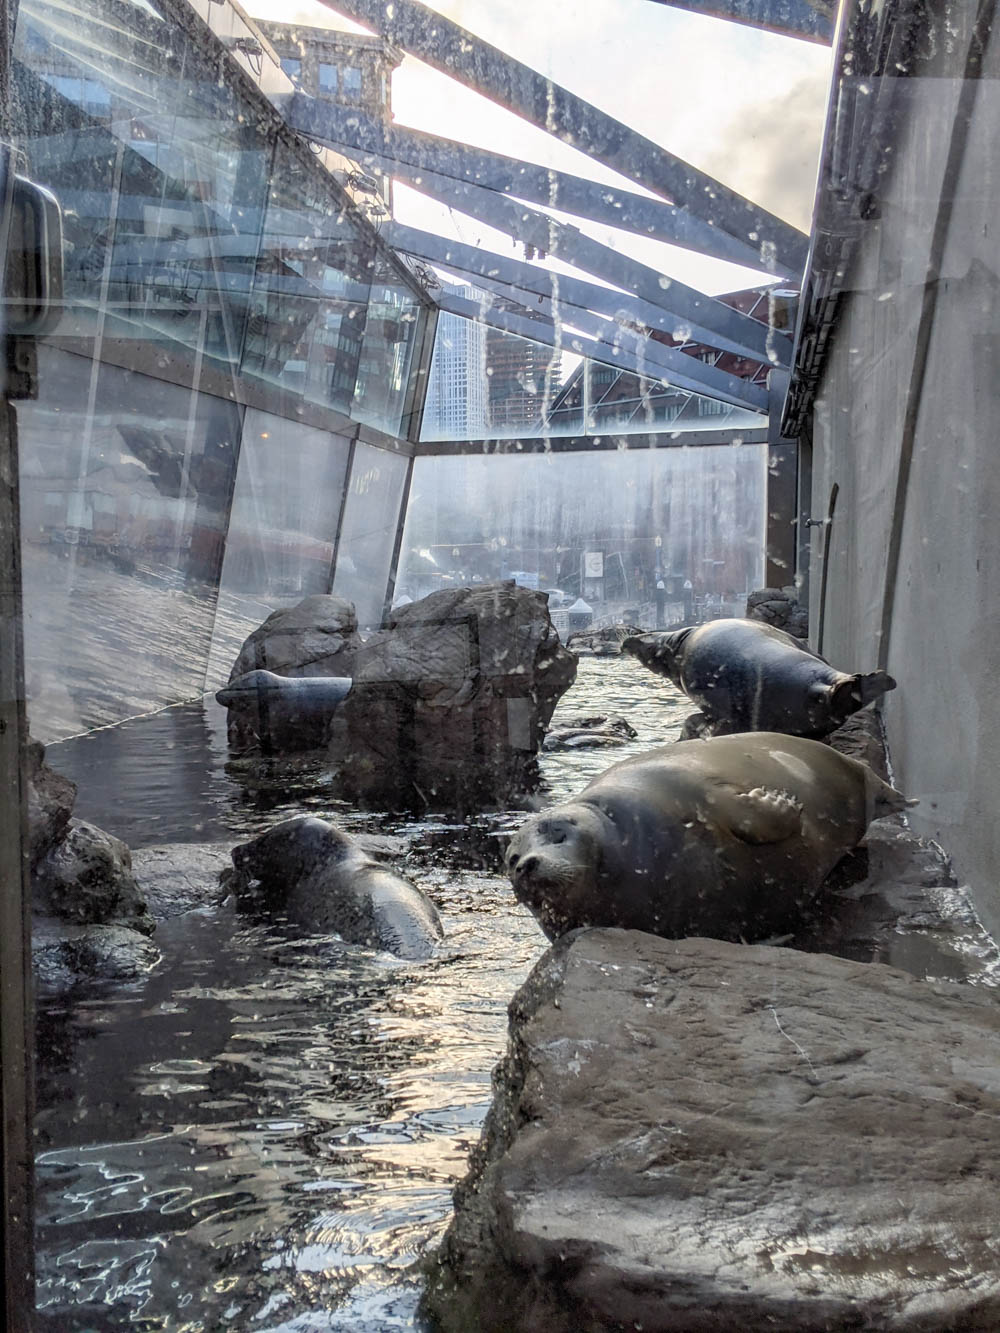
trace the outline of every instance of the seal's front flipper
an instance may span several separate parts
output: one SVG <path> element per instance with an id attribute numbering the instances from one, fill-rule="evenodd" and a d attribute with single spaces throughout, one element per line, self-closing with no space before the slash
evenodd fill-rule
<path id="1" fill-rule="evenodd" d="M 727 786 L 716 788 L 710 799 L 712 817 L 717 824 L 744 842 L 757 845 L 780 842 L 801 832 L 802 805 L 786 792 L 760 787 L 747 791 Z"/>

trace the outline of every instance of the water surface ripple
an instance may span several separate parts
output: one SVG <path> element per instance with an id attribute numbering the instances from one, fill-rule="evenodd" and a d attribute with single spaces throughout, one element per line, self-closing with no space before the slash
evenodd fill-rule
<path id="1" fill-rule="evenodd" d="M 498 870 L 504 835 L 524 817 L 517 811 L 490 812 L 463 824 L 355 812 L 331 800 L 321 773 L 304 768 L 299 783 L 257 781 L 225 767 L 224 720 L 213 700 L 49 747 L 49 761 L 81 784 L 77 812 L 124 838 L 135 848 L 175 842 L 237 841 L 301 809 L 328 815 L 353 831 L 395 835 L 406 849 L 400 867 L 436 901 L 446 927 L 447 947 L 433 960 L 415 964 L 298 932 L 283 924 L 251 924 L 228 907 L 210 906 L 160 925 L 156 937 L 165 963 L 143 982 L 40 1005 L 39 1020 L 37 1224 L 39 1327 L 56 1329 L 259 1330 L 263 1333 L 381 1333 L 418 1328 L 415 1262 L 438 1239 L 450 1216 L 452 1186 L 463 1175 L 491 1096 L 491 1070 L 504 1049 L 507 1001 L 545 947 L 545 939 Z M 628 659 L 582 659 L 576 684 L 560 703 L 555 723 L 602 712 L 627 717 L 639 736 L 624 749 L 545 753 L 541 761 L 549 800 L 562 800 L 620 758 L 674 738 L 688 707 L 670 688 Z"/>

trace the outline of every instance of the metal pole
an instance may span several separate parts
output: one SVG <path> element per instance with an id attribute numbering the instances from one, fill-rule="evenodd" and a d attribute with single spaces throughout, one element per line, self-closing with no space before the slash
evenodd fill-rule
<path id="1" fill-rule="evenodd" d="M 24 691 L 17 435 L 15 414 L 8 398 L 8 371 L 16 342 L 5 334 L 3 308 L 0 304 L 0 376 L 4 380 L 0 404 L 0 1102 L 2 1106 L 2 1150 L 0 1154 L 0 1187 L 3 1213 L 2 1266 L 6 1327 L 12 1333 L 29 1333 L 34 1306 L 33 1235 L 34 1212 L 32 1130 L 33 1106 L 33 1017 L 31 1001 L 30 922 L 30 874 L 27 812 L 26 723 Z M 0 288 L 3 292 L 14 173 L 10 149 L 0 144 Z M 0 15 L 6 31 L 9 10 L 2 4 Z"/>

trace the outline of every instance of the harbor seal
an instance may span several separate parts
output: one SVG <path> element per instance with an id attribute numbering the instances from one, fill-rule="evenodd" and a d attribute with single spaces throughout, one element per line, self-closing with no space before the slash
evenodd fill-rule
<path id="1" fill-rule="evenodd" d="M 314 676 L 285 676 L 258 668 L 234 678 L 214 695 L 217 701 L 230 709 L 230 735 L 234 733 L 233 722 L 256 739 L 264 752 L 284 751 L 318 747 L 325 742 L 329 725 L 340 704 L 351 691 L 353 682 L 351 677 Z"/>
<path id="2" fill-rule="evenodd" d="M 388 951 L 410 960 L 429 957 L 443 937 L 441 921 L 431 901 L 411 883 L 369 856 L 352 837 L 317 817 L 299 816 L 277 825 L 251 841 L 232 849 L 233 870 L 228 883 L 240 904 L 275 911 L 311 931 L 338 934 L 346 941 Z"/>
<path id="3" fill-rule="evenodd" d="M 667 677 L 702 709 L 715 735 L 748 731 L 778 731 L 806 737 L 823 737 L 840 726 L 854 713 L 896 686 L 895 680 L 881 670 L 868 674 L 847 674 L 837 670 L 785 632 L 759 622 L 733 618 L 665 633 L 646 633 L 626 640 L 622 648 L 654 672 Z"/>
<path id="4" fill-rule="evenodd" d="M 578 797 L 530 817 L 513 836 L 506 855 L 506 869 L 518 899 L 532 910 L 550 940 L 581 925 L 640 929 L 671 938 L 702 935 L 735 941 L 761 940 L 800 927 L 802 911 L 837 862 L 861 840 L 872 818 L 913 805 L 864 765 L 817 741 L 769 731 L 675 743 L 618 763 L 593 780 Z"/>

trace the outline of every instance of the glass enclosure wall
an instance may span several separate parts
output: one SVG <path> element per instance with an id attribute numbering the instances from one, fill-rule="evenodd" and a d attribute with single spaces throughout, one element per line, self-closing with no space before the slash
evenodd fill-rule
<path id="1" fill-rule="evenodd" d="M 437 588 L 507 578 L 574 597 L 582 594 L 605 605 L 611 618 L 620 620 L 627 608 L 641 619 L 661 578 L 670 600 L 703 599 L 708 606 L 736 602 L 762 583 L 767 455 L 764 445 L 681 447 L 606 452 L 416 459 L 395 594 L 416 599 Z M 584 555 L 601 552 L 601 578 L 588 578 Z M 561 600 L 550 596 L 550 608 Z"/>
<path id="2" fill-rule="evenodd" d="M 63 208 L 66 244 L 66 312 L 39 349 L 38 399 L 18 403 L 21 454 L 27 668 L 33 733 L 47 741 L 193 695 L 227 676 L 236 645 L 271 609 L 332 585 L 351 441 L 362 422 L 391 438 L 409 431 L 415 351 L 421 343 L 428 302 L 343 194 L 320 158 L 288 131 L 248 75 L 190 9 L 96 0 L 86 13 L 42 0 L 20 6 L 15 46 L 16 138 L 25 174 L 54 193 Z M 407 462 L 368 443 L 343 524 L 345 562 L 337 583 L 364 602 L 368 620 L 381 614 Z"/>
<path id="3" fill-rule="evenodd" d="M 360 626 L 378 625 L 382 618 L 384 596 L 391 570 L 397 530 L 397 516 L 403 503 L 410 463 L 408 458 L 392 454 L 359 441 L 355 449 L 338 552 L 333 592 L 355 603 Z"/>

